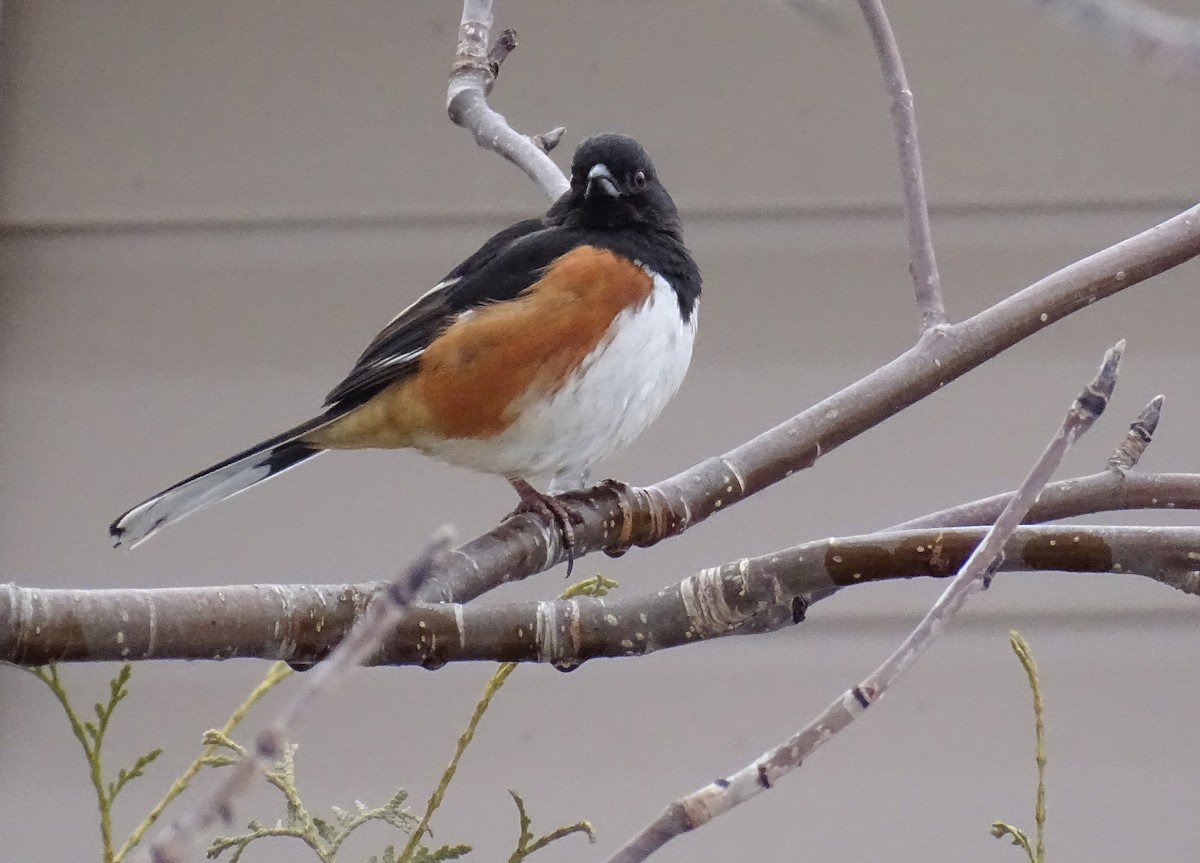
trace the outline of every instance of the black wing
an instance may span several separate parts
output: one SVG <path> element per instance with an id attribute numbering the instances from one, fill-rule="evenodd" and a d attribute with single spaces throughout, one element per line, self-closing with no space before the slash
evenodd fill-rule
<path id="1" fill-rule="evenodd" d="M 536 281 L 551 262 L 578 243 L 577 232 L 557 227 L 547 227 L 542 219 L 530 219 L 516 223 L 493 236 L 477 251 L 451 271 L 439 284 L 392 320 L 370 343 L 345 379 L 328 394 L 325 404 L 349 407 L 363 403 L 386 386 L 415 372 L 421 352 L 464 311 L 492 302 L 514 298 Z"/>

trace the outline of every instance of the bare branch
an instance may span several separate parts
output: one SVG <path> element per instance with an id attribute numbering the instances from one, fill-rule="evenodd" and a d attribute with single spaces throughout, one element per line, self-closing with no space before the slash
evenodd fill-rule
<path id="1" fill-rule="evenodd" d="M 464 0 L 458 43 L 447 91 L 447 111 L 452 122 L 471 131 L 478 145 L 497 153 L 518 167 L 553 201 L 570 186 L 565 177 L 547 154 L 562 135 L 558 130 L 532 139 L 515 131 L 502 116 L 488 105 L 487 99 L 504 60 L 517 45 L 516 31 L 506 29 L 493 45 L 489 45 L 493 16 L 491 0 Z"/>
<path id="2" fill-rule="evenodd" d="M 1200 75 L 1200 21 L 1165 13 L 1137 0 L 1035 0 L 1035 4 L 1056 11 L 1068 20 L 1095 31 L 1101 36 L 1129 49 L 1138 56 L 1159 64 L 1165 70 L 1194 77 Z"/>
<path id="3" fill-rule="evenodd" d="M 907 228 L 911 270 L 922 331 L 944 324 L 947 320 L 933 244 L 919 145 L 914 102 L 896 40 L 881 0 L 859 0 L 859 4 L 871 34 L 880 64 L 886 89 L 891 99 L 890 112 L 898 151 L 903 193 L 903 207 Z"/>
<path id="4" fill-rule="evenodd" d="M 1115 385 L 1117 369 L 1124 346 L 1123 341 L 1108 352 L 1097 376 L 1076 398 L 1057 432 L 1013 497 L 939 599 L 912 632 L 877 670 L 834 702 L 802 730 L 728 778 L 717 781 L 669 805 L 657 819 L 637 834 L 610 859 L 610 863 L 639 863 L 678 835 L 693 830 L 775 785 L 780 778 L 799 767 L 805 759 L 865 711 L 933 644 L 972 593 L 985 586 L 1000 562 L 1003 549 L 1072 443 L 1087 430 L 1104 410 Z"/>
<path id="5" fill-rule="evenodd" d="M 148 853 L 140 851 L 137 857 L 159 863 L 183 863 L 188 849 L 197 836 L 219 823 L 231 823 L 234 805 L 255 783 L 257 777 L 279 760 L 285 750 L 291 727 L 314 699 L 332 689 L 347 672 L 372 654 L 394 626 L 410 609 L 422 584 L 441 560 L 450 540 L 449 530 L 444 528 L 432 538 L 413 563 L 376 595 L 367 611 L 333 652 L 304 678 L 304 682 L 264 731 L 257 736 L 252 752 L 243 757 L 213 793 L 172 824 L 150 847 Z"/>
<path id="6" fill-rule="evenodd" d="M 800 622 L 809 596 L 885 580 L 952 577 L 983 537 L 984 526 L 927 528 L 820 540 L 702 570 L 669 587 L 649 594 L 566 601 L 420 606 L 396 627 L 370 663 L 433 666 L 459 661 L 546 662 L 571 668 L 591 658 L 634 656 L 712 638 L 771 630 Z M 263 658 L 303 665 L 317 662 L 339 643 L 380 585 L 359 585 L 235 585 L 188 589 L 128 590 L 52 590 L 6 586 L 0 590 L 0 610 L 26 609 L 0 645 L 2 659 L 27 666 L 56 661 L 139 661 L 163 659 Z M 1007 545 L 1002 570 L 1138 575 L 1193 595 L 1200 594 L 1200 527 L 1069 526 L 1022 527 Z M 218 628 L 202 625 L 219 614 L 224 624 Z M 772 626 L 756 626 L 768 613 Z"/>

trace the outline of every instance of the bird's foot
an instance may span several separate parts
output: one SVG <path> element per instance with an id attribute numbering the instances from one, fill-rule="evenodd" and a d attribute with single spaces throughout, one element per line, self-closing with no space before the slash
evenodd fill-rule
<path id="1" fill-rule="evenodd" d="M 540 492 L 525 480 L 518 478 L 509 478 L 509 482 L 520 497 L 520 502 L 512 514 L 533 514 L 551 520 L 559 530 L 563 548 L 567 558 L 567 570 L 566 577 L 570 577 L 573 571 L 575 542 L 573 525 L 583 524 L 583 517 L 565 505 L 559 498 Z"/>

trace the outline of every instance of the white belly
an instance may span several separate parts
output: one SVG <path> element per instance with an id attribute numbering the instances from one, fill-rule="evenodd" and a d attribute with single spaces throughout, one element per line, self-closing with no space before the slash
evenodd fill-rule
<path id="1" fill-rule="evenodd" d="M 619 314 L 608 334 L 553 397 L 519 407 L 519 418 L 501 434 L 481 439 L 419 440 L 420 449 L 445 461 L 489 473 L 525 478 L 558 475 L 556 486 L 563 487 L 563 478 L 583 476 L 595 463 L 632 442 L 653 422 L 681 385 L 692 355 L 698 309 L 694 306 L 689 322 L 682 321 L 676 293 L 662 277 L 652 273 L 654 286 L 643 306 Z"/>

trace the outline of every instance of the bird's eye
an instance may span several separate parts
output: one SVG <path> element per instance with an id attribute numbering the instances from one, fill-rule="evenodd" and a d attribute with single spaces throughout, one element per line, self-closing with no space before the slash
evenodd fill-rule
<path id="1" fill-rule="evenodd" d="M 644 172 L 640 170 L 631 175 L 630 182 L 631 187 L 635 190 L 641 190 L 645 188 L 646 182 L 646 176 Z"/>

